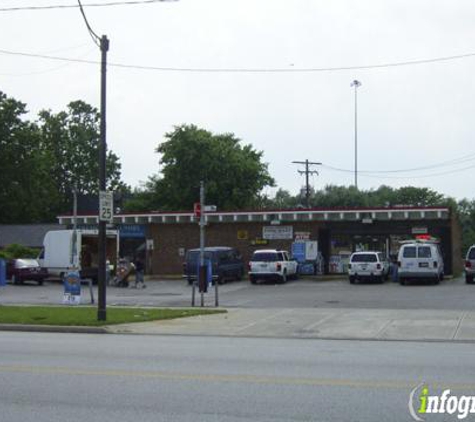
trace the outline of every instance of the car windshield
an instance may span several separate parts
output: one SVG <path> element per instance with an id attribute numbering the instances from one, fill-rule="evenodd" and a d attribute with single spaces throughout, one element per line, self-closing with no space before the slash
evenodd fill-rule
<path id="1" fill-rule="evenodd" d="M 426 246 L 423 246 L 418 248 L 418 257 L 421 258 L 430 258 L 431 256 L 431 251 L 430 247 Z"/>
<path id="2" fill-rule="evenodd" d="M 351 262 L 377 262 L 377 258 L 376 254 L 356 254 L 352 256 Z"/>
<path id="3" fill-rule="evenodd" d="M 412 246 L 408 246 L 403 249 L 403 257 L 406 258 L 416 258 L 416 247 Z"/>
<path id="4" fill-rule="evenodd" d="M 31 267 L 38 267 L 39 265 L 37 261 L 33 259 L 17 259 L 16 262 L 15 266 L 18 268 Z"/>
<path id="5" fill-rule="evenodd" d="M 187 253 L 186 260 L 189 262 L 197 262 L 200 258 L 200 251 L 190 251 Z M 208 259 L 206 260 L 212 259 L 216 259 L 214 255 L 210 252 L 209 251 L 205 251 L 204 254 L 204 259 Z"/>
<path id="6" fill-rule="evenodd" d="M 269 252 L 271 253 L 265 253 L 261 252 L 259 253 L 255 253 L 253 256 L 252 261 L 263 262 L 274 262 L 278 260 L 278 255 L 275 253 Z"/>

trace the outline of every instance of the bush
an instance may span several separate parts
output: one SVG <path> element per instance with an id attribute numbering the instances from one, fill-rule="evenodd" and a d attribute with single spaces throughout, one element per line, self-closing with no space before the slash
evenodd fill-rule
<path id="1" fill-rule="evenodd" d="M 35 258 L 38 256 L 39 250 L 37 249 L 25 247 L 21 245 L 15 244 L 11 244 L 6 247 L 0 251 L 0 258 L 6 259 L 25 258 Z"/>

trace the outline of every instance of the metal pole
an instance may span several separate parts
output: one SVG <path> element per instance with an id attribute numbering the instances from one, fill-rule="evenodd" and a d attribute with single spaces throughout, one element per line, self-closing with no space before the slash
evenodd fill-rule
<path id="1" fill-rule="evenodd" d="M 358 152 L 357 145 L 357 88 L 358 84 L 355 84 L 355 122 L 354 126 L 355 134 L 354 133 L 355 141 L 355 187 L 358 188 L 357 175 L 357 162 L 358 164 L 357 155 L 357 150 Z"/>
<path id="2" fill-rule="evenodd" d="M 309 161 L 307 158 L 305 163 L 306 167 L 306 205 L 307 209 L 311 208 L 310 207 L 310 196 L 309 177 Z"/>
<path id="3" fill-rule="evenodd" d="M 106 138 L 106 81 L 107 59 L 107 54 L 109 47 L 109 41 L 107 36 L 103 35 L 100 41 L 101 57 L 101 95 L 100 114 L 101 118 L 100 123 L 99 169 L 99 191 L 106 191 L 106 153 L 107 149 Z M 98 274 L 98 312 L 97 317 L 99 321 L 106 321 L 106 222 L 99 220 L 98 247 L 99 251 Z"/>
<path id="4" fill-rule="evenodd" d="M 205 225 L 204 207 L 205 201 L 204 183 L 202 180 L 200 183 L 200 204 L 201 208 L 200 221 L 200 269 L 199 273 L 201 284 L 201 307 L 205 306 L 204 305 L 204 286 L 207 281 L 205 277 L 204 262 L 205 233 L 204 229 Z"/>
<path id="5" fill-rule="evenodd" d="M 355 101 L 354 108 L 354 131 L 355 153 L 355 187 L 358 188 L 357 176 L 358 162 L 358 156 L 357 149 L 358 151 L 357 129 L 357 90 L 360 85 L 361 87 L 361 82 L 357 80 L 353 80 L 353 81 L 350 86 L 354 87 L 354 103 Z"/>

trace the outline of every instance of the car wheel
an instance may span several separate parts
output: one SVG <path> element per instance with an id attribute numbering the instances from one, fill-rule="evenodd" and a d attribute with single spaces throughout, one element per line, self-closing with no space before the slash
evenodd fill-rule
<path id="1" fill-rule="evenodd" d="M 400 285 L 401 285 L 405 286 L 406 284 L 406 280 L 402 278 L 400 278 L 399 281 Z"/>
<path id="2" fill-rule="evenodd" d="M 250 282 L 250 283 L 255 285 L 256 283 L 257 282 L 255 277 L 251 275 L 249 278 Z"/>
<path id="3" fill-rule="evenodd" d="M 381 284 L 383 284 L 386 279 L 384 275 L 381 275 L 378 279 L 377 277 L 377 282 Z"/>
<path id="4" fill-rule="evenodd" d="M 355 277 L 351 276 L 350 275 L 349 280 L 350 284 L 355 284 Z"/>
<path id="5" fill-rule="evenodd" d="M 41 286 L 44 284 L 44 279 L 39 279 L 38 281 L 38 285 Z"/>
<path id="6" fill-rule="evenodd" d="M 473 276 L 467 276 L 467 274 L 465 278 L 466 284 L 472 284 L 474 279 L 473 280 Z"/>

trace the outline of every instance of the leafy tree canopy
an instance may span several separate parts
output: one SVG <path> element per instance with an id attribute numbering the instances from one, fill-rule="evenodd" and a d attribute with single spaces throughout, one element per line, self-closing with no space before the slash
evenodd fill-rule
<path id="1" fill-rule="evenodd" d="M 27 112 L 26 105 L 0 92 L 0 223 L 29 223 L 55 221 L 57 214 L 71 210 L 72 191 L 75 186 L 80 194 L 98 194 L 99 113 L 95 108 L 81 101 L 76 101 L 69 104 L 67 110 L 55 114 L 50 111 L 41 111 L 37 122 L 30 122 L 24 118 Z M 107 161 L 108 188 L 114 190 L 128 190 L 120 179 L 120 165 L 118 157 L 112 152 L 108 152 Z"/>
<path id="2" fill-rule="evenodd" d="M 267 186 L 274 186 L 275 182 L 268 172 L 267 164 L 262 162 L 263 153 L 253 149 L 251 145 L 241 145 L 241 141 L 231 133 L 221 134 L 215 134 L 192 125 L 181 125 L 165 135 L 166 140 L 158 146 L 156 150 L 160 155 L 161 175 L 150 178 L 146 186 L 147 194 L 143 192 L 141 198 L 153 209 L 166 209 L 170 210 L 185 209 L 190 209 L 193 203 L 199 201 L 199 188 L 201 180 L 205 182 L 206 192 L 206 202 L 217 206 L 220 210 L 231 209 L 240 209 L 256 206 L 259 202 L 262 189 Z"/>

